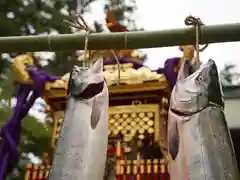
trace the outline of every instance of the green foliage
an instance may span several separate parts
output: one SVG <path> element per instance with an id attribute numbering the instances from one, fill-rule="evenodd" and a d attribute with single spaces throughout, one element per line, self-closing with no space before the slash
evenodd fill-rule
<path id="1" fill-rule="evenodd" d="M 227 86 L 231 85 L 230 86 L 234 84 L 235 85 L 239 85 L 240 83 L 239 81 L 240 73 L 231 71 L 235 69 L 233 68 L 236 68 L 236 65 L 232 64 L 225 64 L 223 70 L 221 71 L 220 72 L 221 79 L 223 86 Z"/>
<path id="2" fill-rule="evenodd" d="M 44 71 L 51 72 L 51 74 L 56 75 L 62 76 L 64 74 L 70 72 L 74 64 L 76 64 L 77 60 L 77 58 L 75 54 L 75 52 L 57 52 L 56 55 L 56 60 L 52 61 L 49 61 L 49 64 L 43 68 Z"/>
<path id="3" fill-rule="evenodd" d="M 231 70 L 236 66 L 231 64 L 226 64 L 225 63 L 224 68 L 221 72 L 222 78 L 225 78 L 223 79 L 227 82 L 225 83 L 232 84 L 233 80 L 233 73 L 232 75 Z"/>
<path id="4" fill-rule="evenodd" d="M 6 69 L 5 69 L 3 74 L 2 72 L 2 78 L 0 78 L 0 87 L 2 90 L 0 94 L 0 99 L 2 99 L 7 100 L 7 101 L 11 99 L 11 98 L 15 92 L 15 88 L 13 86 L 13 80 L 12 71 L 11 73 L 10 69 Z"/>
<path id="5" fill-rule="evenodd" d="M 0 32 L 1 36 L 7 36 L 20 35 L 27 34 L 25 35 L 34 34 L 38 34 L 48 32 L 52 29 L 55 29 L 60 32 L 66 32 L 64 33 L 70 32 L 70 28 L 65 24 L 61 21 L 67 17 L 59 11 L 65 6 L 65 0 L 56 1 L 45 1 L 37 0 L 33 1 L 19 0 L 12 0 L 10 1 L 1 1 L 0 5 L 1 9 L 0 20 L 5 24 Z"/>
<path id="6" fill-rule="evenodd" d="M 135 22 L 131 17 L 131 15 L 134 11 L 136 8 L 136 4 L 135 0 L 133 0 L 127 1 L 131 3 L 126 3 L 126 1 L 124 0 L 107 0 L 106 3 L 105 7 L 105 11 L 112 10 L 113 10 L 116 20 L 120 21 L 122 23 L 127 26 L 132 26 L 131 30 L 137 30 L 137 28 Z M 130 14 L 130 16 L 128 16 L 127 17 L 126 12 Z"/>
<path id="7" fill-rule="evenodd" d="M 11 63 L 6 59 L 0 58 L 0 75 L 7 72 L 5 71 L 10 67 Z M 4 78 L 0 76 L 0 82 L 2 78 Z"/>

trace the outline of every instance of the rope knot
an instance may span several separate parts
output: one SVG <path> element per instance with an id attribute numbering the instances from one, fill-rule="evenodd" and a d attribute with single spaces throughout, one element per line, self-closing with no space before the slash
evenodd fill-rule
<path id="1" fill-rule="evenodd" d="M 185 21 L 185 25 L 190 26 L 200 26 L 205 24 L 201 21 L 201 19 L 200 18 L 190 15 L 186 17 L 184 23 Z"/>
<path id="2" fill-rule="evenodd" d="M 70 20 L 65 20 L 64 22 L 68 24 L 71 27 L 73 27 L 79 30 L 84 30 L 86 31 L 85 42 L 84 51 L 84 55 L 83 66 L 85 67 L 89 67 L 90 65 L 91 64 L 87 61 L 91 61 L 92 55 L 93 54 L 91 50 L 88 50 L 88 38 L 89 34 L 94 32 L 94 31 L 90 29 L 90 28 L 85 21 L 83 17 L 73 11 L 71 12 L 70 13 Z M 114 52 L 115 51 L 111 50 L 110 51 L 113 55 L 117 63 L 118 69 L 118 78 L 117 83 L 119 86 L 120 82 L 120 63 L 118 58 Z M 125 34 L 125 45 L 127 42 L 127 34 Z M 89 52 L 88 57 L 87 56 L 87 51 Z M 100 52 L 100 57 L 102 57 Z M 79 20 L 80 18 L 80 22 Z"/>
<path id="3" fill-rule="evenodd" d="M 194 45 L 196 52 L 197 50 L 197 57 L 195 58 L 199 59 L 199 52 L 203 52 L 208 46 L 208 44 L 204 45 L 201 49 L 199 46 L 200 42 L 198 41 L 200 41 L 201 31 L 200 26 L 204 25 L 204 24 L 200 18 L 195 16 L 190 15 L 186 17 L 184 21 L 185 23 L 185 25 L 190 26 L 194 26 L 196 29 L 196 42 L 195 47 Z"/>

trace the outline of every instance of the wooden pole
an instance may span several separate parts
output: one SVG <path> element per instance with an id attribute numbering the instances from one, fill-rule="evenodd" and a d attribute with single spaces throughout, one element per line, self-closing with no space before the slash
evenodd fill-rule
<path id="1" fill-rule="evenodd" d="M 175 29 L 168 30 L 154 31 L 140 31 L 132 32 L 110 33 L 94 33 L 89 35 L 89 39 L 88 48 L 97 50 L 102 49 L 134 49 L 145 48 L 164 47 L 180 45 L 188 45 L 195 44 L 195 40 L 196 32 L 194 27 L 189 28 Z M 84 49 L 85 35 L 86 34 L 81 33 L 77 34 L 68 34 L 45 36 L 29 36 L 7 37 L 0 37 L 0 52 L 24 52 L 47 51 L 67 51 L 71 50 Z M 214 25 L 204 26 L 201 27 L 200 40 L 200 44 L 211 43 L 229 42 L 240 41 L 240 23 L 233 24 Z"/>

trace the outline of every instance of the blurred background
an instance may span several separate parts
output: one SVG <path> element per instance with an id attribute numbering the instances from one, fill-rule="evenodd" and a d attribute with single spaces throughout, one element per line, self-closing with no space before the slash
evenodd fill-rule
<path id="1" fill-rule="evenodd" d="M 63 22 L 72 10 L 81 13 L 91 28 L 98 32 L 104 31 L 108 31 L 105 20 L 106 13 L 109 9 L 113 9 L 117 20 L 123 24 L 130 30 L 158 30 L 184 27 L 184 18 L 190 14 L 199 16 L 206 25 L 214 24 L 233 23 L 240 22 L 240 16 L 236 16 L 239 10 L 240 1 L 234 0 L 225 1 L 221 0 L 202 1 L 182 0 L 161 1 L 157 0 L 145 1 L 147 0 L 0 0 L 0 36 L 40 35 L 49 34 L 78 33 L 76 30 L 71 28 Z M 203 62 L 211 58 L 217 62 L 221 76 L 226 102 L 226 117 L 234 139 L 238 139 L 236 131 L 240 125 L 238 110 L 240 106 L 240 76 L 239 71 L 240 43 L 232 43 L 212 44 L 200 55 Z M 45 125 L 49 119 L 46 113 L 46 105 L 43 99 L 39 98 L 23 122 L 22 142 L 20 148 L 22 153 L 19 165 L 14 172 L 11 178 L 12 180 L 23 179 L 25 170 L 24 165 L 29 162 L 40 163 L 43 152 L 47 152 L 50 148 L 52 131 L 51 127 Z M 11 63 L 16 54 L 7 54 L 5 53 L 0 55 L 0 126 L 11 117 L 12 112 L 11 108 L 15 105 L 15 89 L 12 83 Z M 34 55 L 37 66 L 41 69 L 55 75 L 62 75 L 70 71 L 77 58 L 75 50 L 74 52 L 36 52 Z M 141 52 L 146 55 L 145 64 L 153 70 L 162 65 L 167 58 L 179 56 L 182 54 L 177 47 L 142 49 Z M 235 141 L 236 150 L 238 148 Z"/>

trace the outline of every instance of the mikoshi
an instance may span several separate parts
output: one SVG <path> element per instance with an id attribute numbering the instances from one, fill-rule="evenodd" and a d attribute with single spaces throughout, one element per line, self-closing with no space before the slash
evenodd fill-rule
<path id="1" fill-rule="evenodd" d="M 172 153 L 177 158 L 188 146 L 179 143 L 179 139 L 183 139 L 188 131 L 181 127 L 174 126 L 174 132 L 168 125 L 168 117 L 169 99 L 172 91 L 176 93 L 185 84 L 175 85 L 179 82 L 180 70 L 186 63 L 188 67 L 193 67 L 195 48 L 199 54 L 198 44 L 239 41 L 240 24 L 221 25 L 209 26 L 201 25 L 196 33 L 197 27 L 161 31 L 145 32 L 121 32 L 92 34 L 88 35 L 88 50 L 119 49 L 127 50 L 131 49 L 161 47 L 173 46 L 181 44 L 180 48 L 183 52 L 183 56 L 170 58 L 166 60 L 164 67 L 160 67 L 153 71 L 146 67 L 137 57 L 132 55 L 132 51 L 117 51 L 118 65 L 113 58 L 105 58 L 103 62 L 99 59 L 91 66 L 73 67 L 72 72 L 59 77 L 52 76 L 45 72 L 38 71 L 33 62 L 32 53 L 26 53 L 15 57 L 13 64 L 13 72 L 19 85 L 17 91 L 17 104 L 14 110 L 12 118 L 5 123 L 1 130 L 2 143 L 0 147 L 0 180 L 4 180 L 14 168 L 19 160 L 18 146 L 20 141 L 21 127 L 21 122 L 38 97 L 45 98 L 54 121 L 54 131 L 52 139 L 53 152 L 45 153 L 43 164 L 39 165 L 27 164 L 25 180 L 34 179 L 43 179 L 58 180 L 64 178 L 82 178 L 96 180 L 107 179 L 172 179 L 177 178 L 195 180 L 200 177 L 207 175 L 214 180 L 221 179 L 221 175 L 216 175 L 216 171 L 211 171 L 211 161 L 203 161 L 210 169 L 205 172 L 200 171 L 198 175 L 191 175 L 191 169 L 185 165 L 193 158 L 185 159 L 180 157 L 181 168 L 174 166 L 177 170 L 169 174 L 168 166 L 174 165 Z M 68 35 L 29 36 L 15 37 L 0 37 L 0 52 L 25 52 L 71 50 L 85 49 L 86 45 L 86 34 L 70 34 Z M 193 80 L 188 78 L 190 74 L 195 73 L 197 77 L 206 71 L 206 78 L 214 71 L 208 68 L 214 65 L 204 65 L 188 72 L 185 82 L 189 82 Z M 229 177 L 233 180 L 238 179 L 234 173 L 237 165 L 233 163 L 235 167 L 229 170 Z M 226 134 L 229 151 L 234 155 L 229 134 Z M 199 83 L 214 85 L 212 81 L 199 78 Z M 187 116 L 178 112 L 174 106 L 169 113 L 176 113 L 180 116 Z M 221 139 L 215 139 L 216 147 L 221 146 Z M 212 105 L 208 98 L 205 99 L 207 108 Z M 224 167 L 219 163 L 218 168 L 226 174 Z M 192 114 L 188 115 L 192 122 L 196 122 Z M 168 135 L 173 133 L 173 138 L 168 140 Z M 78 128 L 79 123 L 83 123 L 83 128 Z M 106 149 L 106 152 L 99 152 L 98 149 Z M 168 145 L 172 149 L 168 155 Z M 196 106 L 190 103 L 190 109 Z M 218 124 L 218 128 L 227 128 Z M 174 100 L 181 100 L 182 95 Z M 204 152 L 209 155 L 210 149 Z M 200 148 L 202 142 L 196 145 Z M 182 149 L 179 154 L 177 148 Z M 186 106 L 181 104 L 180 109 Z M 67 110 L 64 118 L 64 109 Z M 108 56 L 113 52 L 109 50 Z M 109 109 L 104 107 L 109 104 Z"/>

